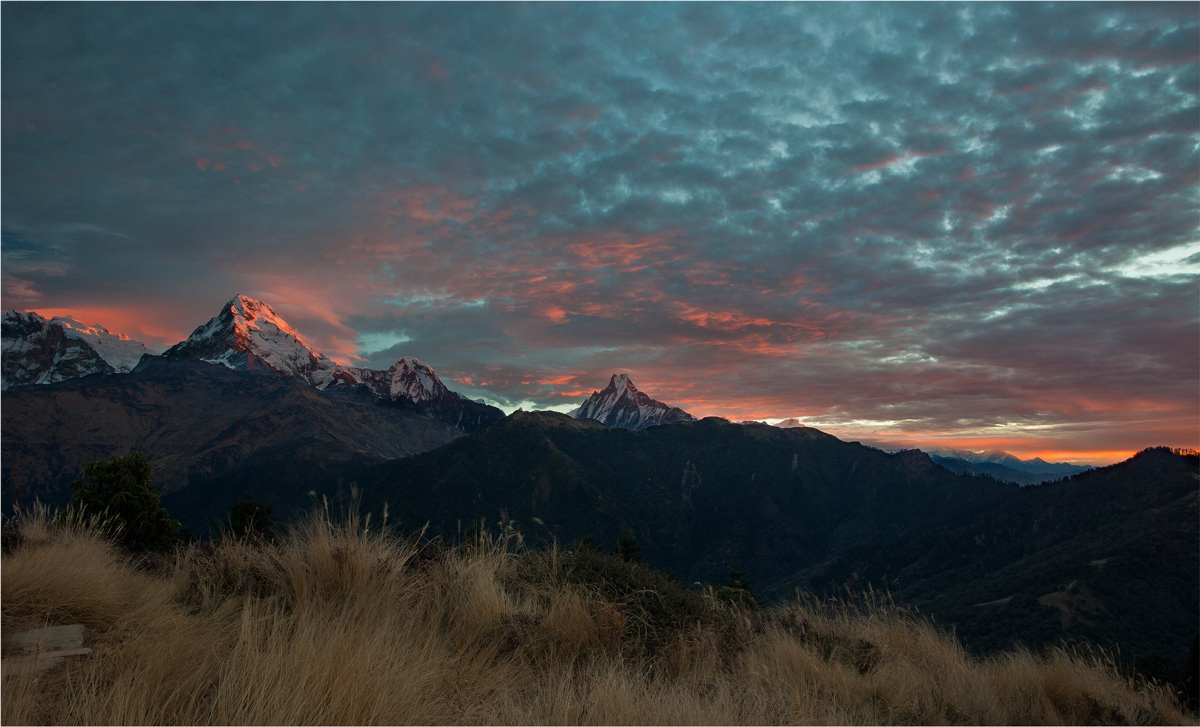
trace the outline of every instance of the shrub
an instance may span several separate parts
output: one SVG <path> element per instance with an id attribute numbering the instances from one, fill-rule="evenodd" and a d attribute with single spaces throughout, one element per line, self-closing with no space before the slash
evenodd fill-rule
<path id="1" fill-rule="evenodd" d="M 231 506 L 228 517 L 221 529 L 223 537 L 229 537 L 247 539 L 260 539 L 271 543 L 277 539 L 278 529 L 271 515 L 272 509 L 257 499 L 251 490 L 243 499 L 236 502 Z"/>
<path id="2" fill-rule="evenodd" d="M 641 559 L 640 547 L 631 532 L 627 531 L 618 539 L 615 547 L 614 554 L 626 562 L 633 563 L 638 563 Z"/>
<path id="3" fill-rule="evenodd" d="M 714 590 L 714 599 L 754 611 L 760 610 L 761 606 L 754 594 L 751 586 L 743 571 L 731 570 L 731 574 L 727 584 Z"/>
<path id="4" fill-rule="evenodd" d="M 72 497 L 63 515 L 65 519 L 75 517 L 99 517 L 103 531 L 118 543 L 132 550 L 164 550 L 170 545 L 179 527 L 179 523 L 169 518 L 167 511 L 160 506 L 160 494 L 152 482 L 152 471 L 145 454 L 136 452 L 124 457 L 116 456 L 83 465 L 84 479 L 71 482 Z"/>

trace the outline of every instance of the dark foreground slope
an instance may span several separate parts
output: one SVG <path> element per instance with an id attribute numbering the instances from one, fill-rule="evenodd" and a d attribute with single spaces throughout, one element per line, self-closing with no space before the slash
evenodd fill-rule
<path id="1" fill-rule="evenodd" d="M 153 360 L 124 376 L 91 376 L 50 385 L 9 390 L 3 394 L 2 447 L 3 495 L 6 508 L 35 499 L 60 505 L 70 496 L 68 482 L 78 476 L 82 463 L 138 450 L 147 454 L 164 495 L 163 504 L 188 527 L 201 532 L 224 516 L 230 504 L 251 489 L 285 518 L 289 511 L 311 505 L 310 489 L 321 493 L 336 490 L 336 482 L 363 465 L 407 456 L 450 442 L 462 434 L 448 423 L 420 413 L 411 404 L 376 402 L 373 398 L 323 393 L 292 377 L 255 375 L 201 362 Z"/>
<path id="2" fill-rule="evenodd" d="M 1165 671 L 1164 676 L 1178 675 L 1185 667 L 1200 619 L 1200 543 L 1197 456 L 1155 447 L 1125 462 L 1080 474 L 1062 481 L 1009 493 L 1002 500 L 916 534 L 848 549 L 810 585 L 825 591 L 884 587 L 953 626 L 967 645 L 979 651 L 994 651 L 1018 641 L 1034 647 L 1079 638 L 1109 648 L 1118 648 L 1126 662 L 1137 662 L 1146 672 Z"/>
<path id="3" fill-rule="evenodd" d="M 412 529 L 429 522 L 431 534 L 453 535 L 481 519 L 492 529 L 504 517 L 528 539 L 569 543 L 579 537 L 593 537 L 600 547 L 610 547 L 626 531 L 635 537 L 647 562 L 677 571 L 689 583 L 695 580 L 725 581 L 731 568 L 742 570 L 758 585 L 773 583 L 806 566 L 823 562 L 847 547 L 889 539 L 950 519 L 976 505 L 995 501 L 1017 487 L 948 473 L 917 451 L 891 455 L 808 428 L 780 429 L 763 425 L 735 425 L 717 418 L 634 430 L 609 429 L 597 422 L 544 413 L 517 413 L 482 432 L 432 452 L 381 466 L 361 481 L 367 505 L 377 509 L 386 499 L 391 514 Z"/>
<path id="4" fill-rule="evenodd" d="M 752 612 L 671 582 L 665 574 L 591 551 L 510 550 L 479 543 L 442 551 L 395 537 L 375 526 L 314 519 L 274 543 L 233 539 L 181 548 L 167 559 L 130 559 L 93 531 L 55 527 L 36 515 L 10 523 L 3 532 L 1 625 L 7 637 L 50 626 L 82 623 L 91 657 L 67 657 L 49 671 L 21 673 L 19 655 L 6 654 L 0 714 L 2 724 L 159 724 L 170 725 L 385 724 L 667 724 L 1186 724 L 1190 721 L 1165 689 L 1121 676 L 1111 666 L 1065 652 L 1004 654 L 990 659 L 969 659 L 952 637 L 916 617 L 888 608 L 851 609 L 804 599 Z"/>

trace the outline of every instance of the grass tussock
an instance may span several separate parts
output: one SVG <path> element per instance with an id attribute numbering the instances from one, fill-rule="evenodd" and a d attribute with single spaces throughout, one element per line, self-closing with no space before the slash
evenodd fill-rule
<path id="1" fill-rule="evenodd" d="M 26 514 L 8 528 L 4 539 L 2 625 L 5 634 L 52 625 L 85 623 L 94 657 L 37 674 L 3 678 L 2 722 L 74 724 L 660 724 L 993 724 L 1174 724 L 1190 722 L 1165 687 L 1126 680 L 1103 654 L 1015 652 L 984 660 L 970 658 L 951 636 L 878 599 L 851 606 L 800 600 L 766 611 L 749 612 L 684 587 L 662 573 L 590 550 L 510 552 L 502 542 L 487 541 L 451 549 L 370 530 L 352 518 L 339 525 L 315 516 L 277 543 L 238 541 L 193 545 L 156 559 L 132 559 L 84 523 L 56 524 L 43 512 Z"/>

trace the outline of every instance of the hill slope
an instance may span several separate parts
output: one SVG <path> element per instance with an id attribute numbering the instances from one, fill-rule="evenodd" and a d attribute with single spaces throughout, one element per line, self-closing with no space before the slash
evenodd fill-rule
<path id="1" fill-rule="evenodd" d="M 1155 447 L 1125 462 L 1083 473 L 1065 480 L 1014 492 L 995 505 L 977 508 L 965 515 L 907 537 L 849 549 L 809 584 L 827 592 L 871 587 L 886 588 L 954 627 L 967 645 L 984 652 L 1007 647 L 1017 640 L 1034 647 L 1076 637 L 1110 648 L 1119 647 L 1126 660 L 1163 661 L 1177 672 L 1184 667 L 1200 613 L 1200 541 L 1197 457 Z"/>
<path id="2" fill-rule="evenodd" d="M 388 502 L 390 511 L 415 528 L 429 521 L 432 532 L 452 535 L 481 517 L 492 527 L 503 512 L 528 539 L 568 541 L 589 535 L 608 548 L 626 530 L 634 535 L 649 562 L 678 571 L 688 582 L 705 579 L 724 582 L 731 568 L 743 569 L 757 584 L 776 581 L 804 565 L 820 563 L 846 547 L 892 537 L 948 518 L 972 505 L 996 499 L 1015 486 L 955 475 L 937 466 L 919 451 L 891 454 L 841 440 L 811 428 L 780 429 L 763 425 L 736 425 L 716 418 L 651 427 L 640 431 L 609 429 L 598 422 L 559 414 L 518 412 L 492 427 L 440 449 L 404 461 L 387 463 L 360 479 L 369 506 Z"/>

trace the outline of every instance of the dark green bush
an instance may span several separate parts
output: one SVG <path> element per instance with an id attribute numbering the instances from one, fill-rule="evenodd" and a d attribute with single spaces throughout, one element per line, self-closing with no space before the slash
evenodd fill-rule
<path id="1" fill-rule="evenodd" d="M 180 526 L 160 505 L 160 494 L 152 482 L 152 471 L 145 454 L 136 452 L 124 457 L 116 456 L 83 465 L 84 479 L 70 482 L 73 494 L 64 514 L 69 517 L 99 517 L 102 529 L 122 545 L 132 550 L 162 551 L 170 546 Z"/>

